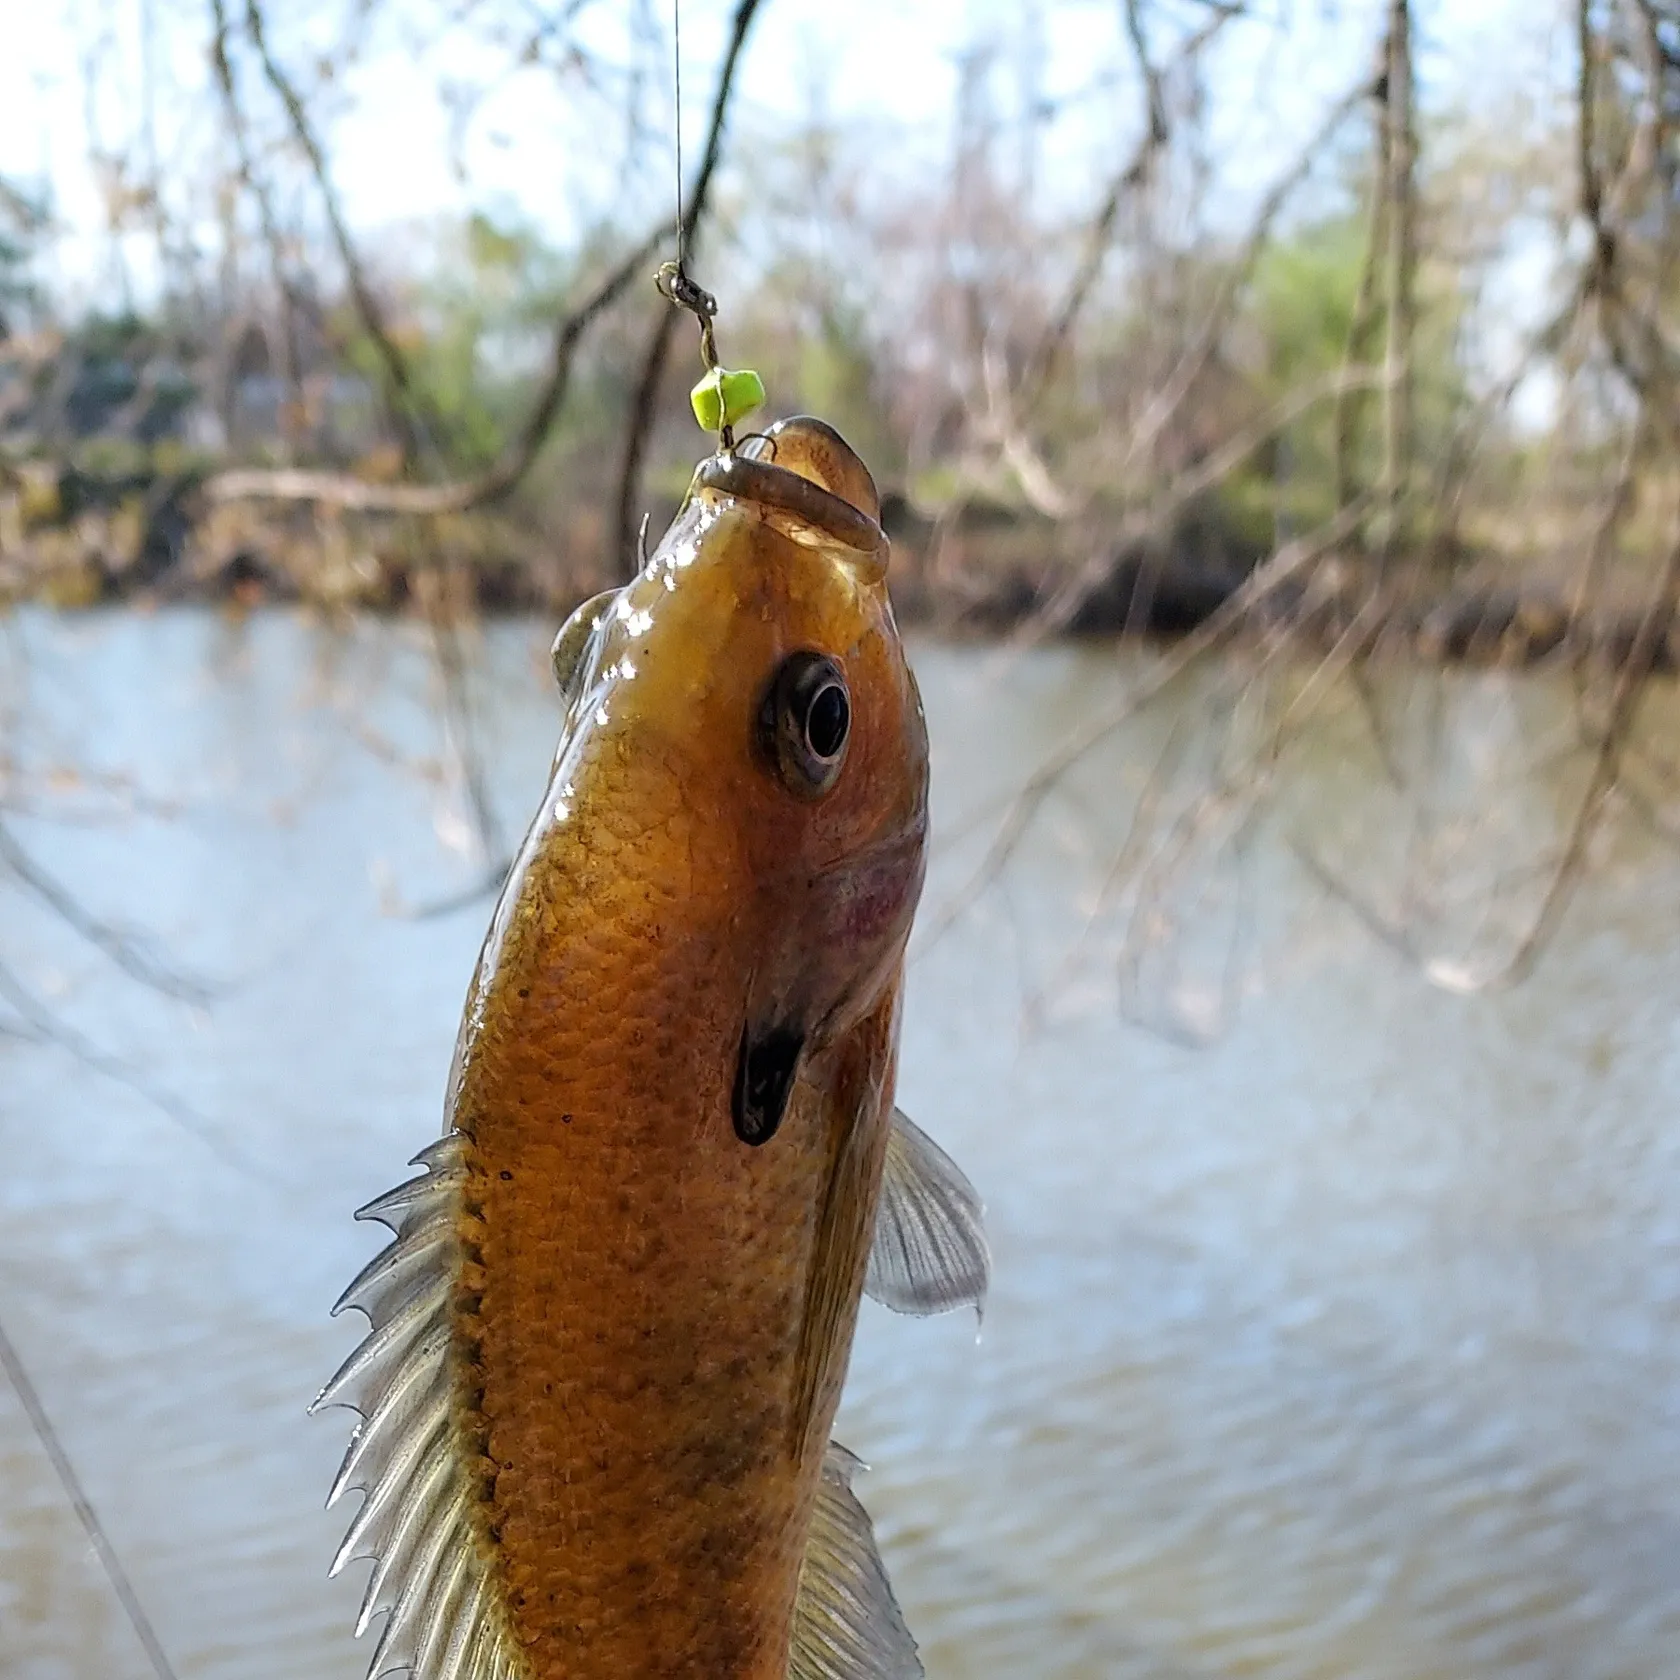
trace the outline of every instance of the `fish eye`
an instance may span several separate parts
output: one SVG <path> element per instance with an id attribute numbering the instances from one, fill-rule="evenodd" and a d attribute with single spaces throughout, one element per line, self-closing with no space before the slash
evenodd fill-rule
<path id="1" fill-rule="evenodd" d="M 799 798 L 814 799 L 826 794 L 838 779 L 849 741 L 851 718 L 850 700 L 843 672 L 834 660 L 824 655 L 804 650 L 785 659 L 769 686 L 760 717 L 761 744 L 784 785 Z"/>

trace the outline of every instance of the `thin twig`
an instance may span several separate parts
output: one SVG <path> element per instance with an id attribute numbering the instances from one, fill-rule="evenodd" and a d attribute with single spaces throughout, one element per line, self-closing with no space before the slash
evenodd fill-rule
<path id="1" fill-rule="evenodd" d="M 1587 789 L 1578 804 L 1565 845 L 1535 917 L 1511 957 L 1497 969 L 1479 974 L 1468 970 L 1432 964 L 1431 978 L 1447 989 L 1461 991 L 1504 989 L 1527 978 L 1570 902 L 1608 800 L 1620 780 L 1622 758 L 1646 688 L 1657 648 L 1666 637 L 1680 601 L 1680 543 L 1677 539 L 1642 617 L 1635 649 L 1619 671 L 1607 721 Z"/>
<path id="2" fill-rule="evenodd" d="M 171 1093 L 155 1085 L 122 1059 L 106 1052 L 47 1008 L 8 966 L 0 962 L 0 998 L 9 1004 L 35 1041 L 58 1048 L 82 1066 L 141 1097 L 180 1128 L 190 1134 L 232 1169 L 248 1178 L 267 1181 L 270 1177 L 236 1146 L 228 1142 L 206 1118 Z"/>
<path id="3" fill-rule="evenodd" d="M 1384 99 L 1389 230 L 1387 242 L 1385 376 L 1383 388 L 1383 462 L 1378 504 L 1380 527 L 1379 565 L 1385 568 L 1399 542 L 1403 500 L 1408 490 L 1412 459 L 1416 257 L 1415 204 L 1416 138 L 1413 107 L 1412 26 L 1409 0 L 1391 0 Z"/>
<path id="4" fill-rule="evenodd" d="M 1345 390 L 1381 387 L 1385 371 L 1358 367 L 1338 370 L 1283 396 L 1194 467 L 1176 476 L 1146 508 L 1125 523 L 1115 542 L 1067 580 L 1016 633 L 1016 645 L 1029 645 L 1070 623 L 1082 604 L 1112 574 L 1113 556 L 1165 535 L 1186 507 L 1237 471 L 1260 447 L 1323 402 Z"/>
<path id="5" fill-rule="evenodd" d="M 1151 64 L 1145 49 L 1135 0 L 1127 0 L 1126 20 L 1145 85 L 1145 122 L 1137 147 L 1111 181 L 1086 229 L 1081 256 L 1059 305 L 1027 362 L 1021 384 L 1022 406 L 1030 411 L 1041 397 L 1100 276 L 1124 205 L 1149 179 L 1156 156 L 1171 138 L 1163 96 L 1165 81 L 1209 45 L 1227 24 L 1247 12 L 1246 0 L 1211 6 L 1208 18 L 1182 42 L 1164 70 Z"/>
<path id="6" fill-rule="evenodd" d="M 293 469 L 276 471 L 235 469 L 208 479 L 203 492 L 213 501 L 248 499 L 310 501 L 354 512 L 408 515 L 436 515 L 464 512 L 488 505 L 510 494 L 525 477 L 540 452 L 565 397 L 578 344 L 595 320 L 622 295 L 672 229 L 665 223 L 644 238 L 557 327 L 546 379 L 516 437 L 486 471 L 469 479 L 434 485 L 385 485 L 334 472 Z"/>
<path id="7" fill-rule="evenodd" d="M 195 1005 L 210 1001 L 216 989 L 202 981 L 180 973 L 163 964 L 134 937 L 93 916 L 70 891 L 34 861 L 4 824 L 0 824 L 0 864 L 87 942 L 102 952 L 120 969 L 149 988 Z"/>
<path id="8" fill-rule="evenodd" d="M 1152 446 L 1164 428 L 1171 422 L 1214 355 L 1239 297 L 1251 278 L 1279 214 L 1291 195 L 1321 159 L 1341 126 L 1371 93 L 1370 79 L 1365 77 L 1333 104 L 1303 150 L 1266 193 L 1236 259 L 1230 265 L 1197 334 L 1159 391 L 1150 398 L 1125 450 L 1126 465 Z M 1348 391 L 1345 385 L 1337 391 L 1338 406 Z"/>
<path id="9" fill-rule="evenodd" d="M 478 857 L 473 861 L 483 864 L 505 852 L 489 786 L 488 765 L 479 744 L 477 722 L 470 689 L 467 662 L 461 640 L 460 615 L 454 611 L 445 590 L 434 591 L 426 612 L 432 653 L 440 678 L 446 757 L 454 756 L 471 818 Z"/>
<path id="10" fill-rule="evenodd" d="M 147 1658 L 157 1680 L 176 1680 L 176 1673 L 104 1527 L 79 1478 L 46 1409 L 4 1325 L 0 1323 L 0 1363 L 54 1471 Z"/>
<path id="11" fill-rule="evenodd" d="M 1133 866 L 1142 851 L 1149 827 L 1166 799 L 1166 794 L 1184 753 L 1186 716 L 1174 719 L 1136 803 L 1120 845 L 1113 854 L 1080 933 L 1066 951 L 1055 972 L 1026 999 L 1024 1015 L 1029 1027 L 1036 1026 L 1046 1013 L 1052 996 L 1072 979 L 1080 957 L 1091 942 L 1100 921 L 1124 883 L 1135 873 Z"/>
<path id="12" fill-rule="evenodd" d="M 282 347 L 288 406 L 282 432 L 288 446 L 292 443 L 302 412 L 302 370 L 298 323 L 304 302 L 289 272 L 282 238 L 268 183 L 256 174 L 244 114 L 238 96 L 232 64 L 228 52 L 230 25 L 224 0 L 211 0 L 214 29 L 211 59 L 235 150 L 239 179 L 254 198 L 272 275 L 282 304 Z"/>
<path id="13" fill-rule="evenodd" d="M 266 77 L 286 109 L 294 135 L 307 160 L 316 183 L 332 237 L 344 269 L 361 324 L 375 347 L 384 375 L 387 416 L 398 437 L 405 464 L 412 464 L 418 442 L 414 424 L 415 393 L 407 360 L 393 340 L 384 315 L 350 235 L 327 164 L 300 95 L 270 49 L 259 0 L 246 0 L 246 29 L 261 60 Z"/>
<path id="14" fill-rule="evenodd" d="M 1225 644 L 1274 590 L 1301 574 L 1350 536 L 1368 509 L 1365 499 L 1352 503 L 1311 537 L 1287 544 L 1253 572 L 1213 614 L 1177 644 L 1159 667 L 1117 702 L 1086 721 L 1058 750 L 1042 761 L 1015 794 L 987 851 L 968 881 L 928 922 L 918 950 L 924 952 L 942 939 L 1009 862 L 1042 805 L 1068 772 L 1170 687 L 1198 659 Z"/>
<path id="15" fill-rule="evenodd" d="M 1363 256 L 1341 361 L 1344 370 L 1363 359 L 1366 339 L 1375 314 L 1376 275 L 1388 229 L 1389 196 L 1380 181 L 1372 185 Z M 1355 492 L 1353 481 L 1353 456 L 1361 393 L 1350 389 L 1338 394 L 1332 416 L 1333 456 L 1333 497 L 1336 507 L 1344 506 Z M 1388 132 L 1386 113 L 1379 124 L 1382 146 L 1386 147 Z"/>
<path id="16" fill-rule="evenodd" d="M 1424 960 L 1404 919 L 1384 914 L 1327 864 L 1305 840 L 1295 837 L 1291 842 L 1291 849 L 1302 867 L 1320 887 L 1347 907 L 1371 935 L 1413 965 L 1423 967 Z"/>

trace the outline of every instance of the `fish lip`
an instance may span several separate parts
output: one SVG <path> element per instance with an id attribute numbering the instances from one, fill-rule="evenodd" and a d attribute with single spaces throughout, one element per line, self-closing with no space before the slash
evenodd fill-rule
<path id="1" fill-rule="evenodd" d="M 887 541 L 879 523 L 839 496 L 795 472 L 730 451 L 711 457 L 701 465 L 696 476 L 699 487 L 770 506 L 795 516 L 842 545 L 866 555 L 876 555 Z"/>
<path id="2" fill-rule="evenodd" d="M 803 1030 L 781 1022 L 755 1028 L 749 1021 L 743 1027 L 732 1088 L 731 1111 L 734 1130 L 738 1140 L 755 1149 L 770 1141 L 783 1122 L 808 1036 Z"/>

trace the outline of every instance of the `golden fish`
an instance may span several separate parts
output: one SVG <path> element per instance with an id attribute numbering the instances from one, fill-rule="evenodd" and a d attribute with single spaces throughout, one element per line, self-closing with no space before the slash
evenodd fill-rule
<path id="1" fill-rule="evenodd" d="M 850 1481 L 857 1461 L 829 1440 L 863 1288 L 904 1312 L 980 1303 L 989 1267 L 976 1197 L 958 1170 L 892 1106 L 905 944 L 924 873 L 927 781 L 925 722 L 888 605 L 878 502 L 868 471 L 831 428 L 800 418 L 701 466 L 686 506 L 633 583 L 579 608 L 554 643 L 566 720 L 545 799 L 503 892 L 473 980 L 451 1075 L 445 1136 L 414 1158 L 426 1171 L 360 1211 L 397 1233 L 339 1301 L 367 1313 L 372 1331 L 316 1400 L 362 1412 L 332 1495 L 360 1488 L 366 1497 L 334 1564 L 375 1559 L 357 1632 L 387 1614 L 373 1673 L 409 1668 L 422 1680 L 851 1680 L 922 1673 Z"/>

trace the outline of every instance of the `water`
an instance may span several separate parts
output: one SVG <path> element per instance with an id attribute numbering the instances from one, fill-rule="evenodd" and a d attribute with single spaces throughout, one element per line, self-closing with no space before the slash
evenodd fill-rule
<path id="1" fill-rule="evenodd" d="M 988 1196 L 997 1280 L 979 1343 L 970 1320 L 904 1321 L 866 1306 L 839 1435 L 876 1467 L 861 1485 L 931 1677 L 1667 1680 L 1680 1629 L 1680 855 L 1627 821 L 1605 845 L 1535 980 L 1515 990 L 1458 997 L 1427 983 L 1420 962 L 1483 963 L 1515 939 L 1583 767 L 1561 687 L 1388 680 L 1373 717 L 1336 699 L 1277 763 L 1263 821 L 1244 796 L 1298 678 L 1184 684 L 1126 726 L 1048 805 L 1009 869 L 913 967 L 902 1069 L 903 1104 L 954 1153 Z M 12 622 L 0 659 L 0 714 L 15 800 L 74 820 L 12 815 L 11 831 L 98 915 L 147 934 L 175 966 L 228 983 L 204 1008 L 137 986 L 18 887 L 0 880 L 0 962 L 136 1078 L 187 1107 L 179 1117 L 58 1050 L 0 1041 L 0 1317 L 18 1345 L 182 1677 L 359 1677 L 367 1652 L 348 1638 L 361 1581 L 322 1579 L 345 1517 L 319 1508 L 346 1430 L 302 1408 L 358 1335 L 324 1310 L 378 1238 L 348 1219 L 434 1131 L 457 1012 L 488 904 L 421 921 L 399 913 L 471 882 L 458 727 L 441 733 L 431 662 L 412 627 L 326 632 L 277 615 L 246 623 L 188 614 Z M 1139 681 L 1151 661 L 1099 652 L 998 653 L 916 647 L 936 751 L 936 908 L 962 889 L 984 840 L 968 821 L 1022 779 L 1083 711 Z M 0 1675 L 21 1680 L 139 1680 L 145 1663 L 14 1397 L 0 1384 Z M 508 841 L 535 802 L 554 731 L 537 627 L 496 628 L 473 667 L 471 719 Z M 1302 848 L 1356 879 L 1374 914 L 1406 909 L 1420 949 L 1406 958 L 1312 879 Z M 1678 720 L 1665 699 L 1647 725 L 1656 740 Z"/>

